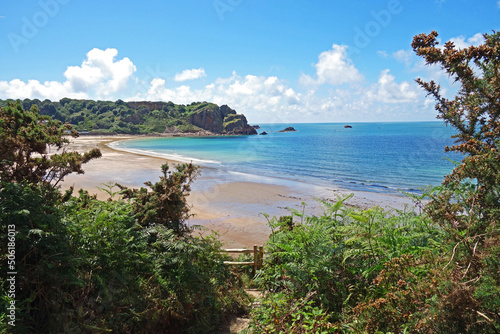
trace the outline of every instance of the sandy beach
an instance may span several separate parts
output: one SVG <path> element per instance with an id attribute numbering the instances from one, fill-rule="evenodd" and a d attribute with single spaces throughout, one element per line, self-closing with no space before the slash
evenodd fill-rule
<path id="1" fill-rule="evenodd" d="M 335 200 L 337 195 L 348 195 L 354 191 L 333 187 L 322 187 L 299 182 L 234 173 L 221 176 L 221 172 L 211 168 L 202 168 L 198 177 L 192 186 L 192 191 L 188 198 L 193 216 L 187 223 L 192 226 L 200 226 L 197 231 L 204 234 L 216 231 L 219 238 L 228 248 L 251 247 L 255 244 L 264 245 L 271 231 L 266 219 L 261 213 L 266 213 L 271 216 L 279 216 L 288 214 L 290 208 L 312 215 L 319 215 L 322 211 L 321 205 L 315 198 L 326 200 Z M 68 150 L 83 152 L 93 148 L 99 148 L 104 156 L 84 165 L 85 174 L 81 175 L 74 174 L 67 176 L 62 185 L 63 190 L 73 186 L 75 190 L 82 189 L 88 190 L 92 194 L 96 194 L 99 199 L 108 199 L 108 194 L 98 188 L 107 183 L 119 183 L 125 186 L 135 188 L 143 186 L 146 181 L 156 182 L 161 174 L 160 166 L 167 162 L 173 167 L 179 162 L 151 156 L 123 151 L 108 147 L 114 141 L 138 138 L 130 136 L 82 136 L 72 140 Z M 388 208 L 402 208 L 406 204 L 411 204 L 410 200 L 403 196 L 364 192 L 355 192 L 355 196 L 346 203 L 357 207 L 366 208 L 377 205 Z M 306 203 L 305 208 L 301 203 Z"/>

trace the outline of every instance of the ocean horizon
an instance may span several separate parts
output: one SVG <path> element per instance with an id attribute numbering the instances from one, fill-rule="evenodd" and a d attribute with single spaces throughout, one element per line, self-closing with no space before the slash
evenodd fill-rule
<path id="1" fill-rule="evenodd" d="M 422 188 L 440 185 L 445 177 L 454 167 L 452 161 L 459 161 L 463 158 L 458 154 L 444 152 L 445 146 L 455 143 L 451 136 L 456 132 L 441 121 L 423 122 L 336 123 L 259 124 L 258 133 L 266 132 L 268 135 L 237 136 L 183 137 L 140 138 L 115 142 L 111 146 L 117 149 L 150 155 L 178 161 L 189 162 L 205 167 L 215 177 L 236 179 L 234 178 L 258 180 L 266 178 L 266 183 L 272 183 L 272 179 L 283 181 L 297 181 L 320 186 L 333 186 L 353 191 L 365 191 L 378 193 L 397 194 L 404 192 L 420 193 Z M 287 127 L 292 127 L 298 131 L 292 132 L 279 132 Z M 353 128 L 344 128 L 346 124 L 350 124 Z"/>

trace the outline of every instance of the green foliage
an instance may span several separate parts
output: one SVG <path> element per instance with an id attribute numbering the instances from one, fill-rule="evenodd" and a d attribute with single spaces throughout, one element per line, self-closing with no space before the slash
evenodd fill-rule
<path id="1" fill-rule="evenodd" d="M 326 311 L 314 306 L 310 298 L 313 295 L 309 295 L 304 298 L 294 299 L 289 295 L 283 292 L 272 294 L 262 301 L 262 305 L 253 313 L 253 321 L 250 328 L 252 333 L 327 333 L 331 332 L 332 325 L 325 320 L 328 316 Z"/>
<path id="2" fill-rule="evenodd" d="M 299 310 L 305 312 L 304 299 L 310 304 L 309 312 L 321 314 L 316 325 L 331 332 L 358 333 L 410 333 L 415 332 L 438 333 L 446 332 L 461 333 L 494 333 L 492 315 L 498 312 L 499 288 L 498 271 L 500 264 L 498 260 L 498 238 L 491 238 L 489 250 L 495 250 L 493 256 L 489 253 L 482 261 L 484 274 L 481 280 L 476 278 L 477 289 L 472 289 L 462 282 L 463 273 L 449 266 L 449 256 L 459 257 L 453 243 L 446 243 L 448 232 L 444 230 L 425 213 L 417 214 L 414 209 L 385 211 L 377 207 L 366 210 L 358 210 L 344 206 L 345 198 L 341 198 L 335 203 L 324 202 L 325 214 L 311 217 L 292 209 L 292 216 L 279 220 L 275 218 L 269 220 L 273 233 L 268 242 L 264 269 L 258 277 L 258 281 L 266 292 L 261 308 L 254 311 L 252 327 L 256 333 L 265 333 L 271 330 L 289 332 L 284 329 L 293 325 L 292 318 Z M 441 189 L 429 189 L 427 193 L 439 194 Z M 282 326 L 276 321 L 280 319 L 287 319 Z"/>
<path id="3" fill-rule="evenodd" d="M 208 328 L 215 328 L 226 313 L 241 312 L 242 293 L 227 267 L 223 266 L 223 257 L 219 254 L 220 244 L 212 237 L 200 238 L 185 236 L 181 238 L 173 231 L 161 225 L 144 228 L 134 219 L 133 207 L 123 200 L 100 202 L 81 191 L 79 199 L 73 199 L 65 205 L 65 223 L 71 226 L 72 236 L 72 249 L 78 255 L 79 271 L 84 285 L 81 290 L 84 295 L 74 302 L 82 317 L 77 319 L 80 326 L 100 328 L 122 333 L 134 333 L 138 331 L 175 333 L 180 332 L 202 332 Z"/>
<path id="4" fill-rule="evenodd" d="M 95 149 L 83 154 L 76 152 L 67 152 L 63 149 L 69 143 L 69 139 L 63 136 L 70 134 L 75 138 L 78 134 L 67 124 L 63 125 L 47 116 L 43 116 L 38 113 L 37 107 L 33 106 L 30 110 L 24 110 L 20 103 L 15 104 L 10 103 L 6 106 L 0 108 L 0 180 L 4 181 L 19 182 L 26 181 L 32 183 L 51 183 L 56 186 L 66 175 L 74 172 L 83 173 L 81 165 L 101 156 L 100 150 Z M 62 150 L 61 153 L 51 154 L 50 149 Z"/>
<path id="5" fill-rule="evenodd" d="M 168 164 L 161 165 L 163 175 L 157 183 L 146 182 L 145 184 L 153 191 L 149 192 L 146 188 L 136 189 L 131 189 L 118 185 L 122 189 L 122 193 L 126 198 L 133 199 L 132 206 L 137 218 L 142 226 L 149 226 L 162 225 L 172 230 L 179 235 L 189 231 L 184 222 L 189 216 L 189 208 L 186 202 L 186 197 L 190 191 L 190 186 L 197 174 L 197 167 L 191 164 L 176 165 L 176 171 L 170 173 Z"/>
<path id="6" fill-rule="evenodd" d="M 182 132 L 187 132 L 187 133 L 191 132 L 195 132 L 200 131 L 200 128 L 191 124 L 179 124 L 178 126 L 177 124 L 177 129 Z"/>
<path id="7" fill-rule="evenodd" d="M 0 292 L 0 315 L 8 314 L 6 308 L 10 300 L 7 293 L 6 272 L 18 272 L 15 277 L 16 289 L 15 293 L 16 309 L 16 333 L 40 332 L 35 329 L 45 325 L 51 326 L 61 321 L 61 316 L 66 317 L 72 312 L 69 301 L 71 297 L 70 290 L 78 288 L 79 280 L 75 274 L 75 263 L 70 251 L 69 232 L 66 227 L 60 224 L 61 211 L 53 205 L 51 198 L 57 197 L 50 193 L 54 189 L 38 187 L 25 183 L 9 183 L 3 182 L 0 191 L 0 231 L 1 235 L 0 250 L 0 271 L 2 272 Z M 15 248 L 14 269 L 7 265 L 7 236 L 9 231 L 15 231 Z M 6 323 L 7 319 L 0 316 L 0 333 L 11 327 Z"/>
<path id="8" fill-rule="evenodd" d="M 25 99 L 18 102 L 24 109 L 29 110 L 33 107 L 40 109 L 40 114 L 62 122 L 68 122 L 71 127 L 81 132 L 86 132 L 96 135 L 119 134 L 140 134 L 163 133 L 168 128 L 175 125 L 180 132 L 197 132 L 202 129 L 190 123 L 190 116 L 195 112 L 206 109 L 217 111 L 219 107 L 215 104 L 206 102 L 194 102 L 189 105 L 177 105 L 170 102 L 125 102 L 119 99 L 115 102 L 109 101 L 98 101 L 63 98 L 58 102 Z M 17 102 L 0 100 L 0 107 Z"/>
<path id="9" fill-rule="evenodd" d="M 264 269 L 259 279 L 263 287 L 269 292 L 269 298 L 274 298 L 273 293 L 284 293 L 290 301 L 287 307 L 307 297 L 318 310 L 328 311 L 322 319 L 324 326 L 347 325 L 348 314 L 360 304 L 372 298 L 383 296 L 391 290 L 391 286 L 380 287 L 375 280 L 385 268 L 384 264 L 399 258 L 418 256 L 425 254 L 438 254 L 444 249 L 440 242 L 443 232 L 424 215 L 418 215 L 412 210 L 388 212 L 377 207 L 366 210 L 357 210 L 347 207 L 344 203 L 349 196 L 332 203 L 324 202 L 325 215 L 309 217 L 293 209 L 291 217 L 279 220 L 273 218 L 269 222 L 274 232 L 270 237 L 266 250 L 267 256 Z M 412 272 L 412 283 L 428 275 L 430 269 L 425 266 L 417 266 Z M 265 328 L 272 319 L 257 318 L 260 324 L 253 324 L 256 328 L 260 326 Z M 294 216 L 300 218 L 300 222 L 292 222 Z"/>
<path id="10" fill-rule="evenodd" d="M 9 225 L 16 225 L 16 287 L 16 330 L 20 333 L 101 332 L 134 333 L 203 333 L 215 331 L 227 315 L 241 313 L 248 302 L 240 284 L 223 262 L 225 258 L 220 252 L 221 244 L 212 236 L 205 237 L 183 236 L 160 224 L 144 227 L 139 224 L 132 205 L 123 199 L 100 201 L 81 190 L 78 198 L 72 197 L 63 202 L 53 203 L 41 187 L 6 182 L 0 193 L 0 218 L 2 235 L 6 236 Z M 0 330 L 8 330 L 6 305 L 9 301 L 6 281 L 2 278 L 0 286 L 0 297 L 3 301 L 0 310 Z M 2 241 L 1 271 L 6 272 L 7 243 Z M 110 189 L 110 195 L 117 195 Z"/>

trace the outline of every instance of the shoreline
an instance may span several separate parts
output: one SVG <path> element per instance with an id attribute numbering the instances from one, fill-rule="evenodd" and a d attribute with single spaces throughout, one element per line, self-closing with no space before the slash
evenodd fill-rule
<path id="1" fill-rule="evenodd" d="M 246 247 L 251 248 L 255 243 L 260 245 L 266 242 L 271 231 L 264 216 L 260 214 L 265 212 L 271 216 L 289 215 L 289 209 L 294 209 L 309 215 L 319 215 L 323 211 L 321 205 L 315 198 L 334 202 L 337 195 L 344 196 L 354 192 L 354 197 L 345 202 L 349 205 L 365 209 L 376 205 L 386 208 L 402 209 L 406 205 L 411 205 L 412 201 L 403 196 L 349 190 L 333 186 L 325 187 L 296 181 L 257 176 L 241 173 L 224 171 L 209 167 L 200 167 L 200 174 L 192 184 L 192 190 L 187 199 L 194 216 L 186 222 L 189 226 L 200 225 L 199 233 L 204 234 L 214 231 L 218 233 L 218 238 L 229 247 L 235 248 Z M 146 181 L 156 182 L 161 174 L 161 165 L 165 163 L 174 166 L 183 162 L 142 153 L 121 150 L 110 146 L 113 142 L 130 139 L 155 138 L 159 136 L 131 135 L 108 135 L 104 136 L 86 135 L 71 139 L 71 144 L 66 149 L 81 152 L 87 151 L 92 148 L 99 148 L 104 156 L 83 165 L 84 175 L 71 174 L 67 176 L 62 184 L 62 189 L 68 189 L 71 185 L 75 185 L 75 190 L 82 189 L 88 190 L 92 194 L 96 194 L 99 199 L 107 199 L 109 195 L 97 188 L 108 182 L 117 183 L 133 188 L 141 188 Z M 302 202 L 308 203 L 303 209 Z"/>

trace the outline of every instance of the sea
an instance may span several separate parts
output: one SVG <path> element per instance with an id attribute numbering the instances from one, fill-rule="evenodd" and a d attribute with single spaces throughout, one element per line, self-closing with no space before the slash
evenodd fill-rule
<path id="1" fill-rule="evenodd" d="M 355 191 L 363 191 L 379 193 L 400 194 L 404 192 L 419 193 L 427 186 L 436 186 L 442 183 L 444 176 L 451 172 L 454 167 L 454 162 L 461 161 L 463 157 L 455 153 L 444 153 L 445 146 L 454 144 L 454 129 L 446 126 L 442 121 L 424 122 L 350 123 L 351 128 L 346 128 L 344 123 L 259 124 L 258 133 L 266 132 L 268 135 L 192 137 L 166 137 L 137 139 L 115 142 L 111 145 L 117 149 L 146 154 L 201 165 L 212 177 L 255 181 L 264 180 L 271 184 L 272 180 L 301 182 L 321 186 L 332 186 Z M 288 127 L 292 127 L 297 131 L 289 132 L 279 132 Z"/>

